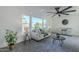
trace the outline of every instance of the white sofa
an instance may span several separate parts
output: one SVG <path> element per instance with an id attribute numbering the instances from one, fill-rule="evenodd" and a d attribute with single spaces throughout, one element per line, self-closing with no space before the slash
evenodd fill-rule
<path id="1" fill-rule="evenodd" d="M 43 33 L 42 35 L 40 30 L 33 30 L 31 33 L 31 38 L 37 41 L 43 40 L 45 38 L 51 36 L 49 34 L 45 36 L 44 35 Z"/>

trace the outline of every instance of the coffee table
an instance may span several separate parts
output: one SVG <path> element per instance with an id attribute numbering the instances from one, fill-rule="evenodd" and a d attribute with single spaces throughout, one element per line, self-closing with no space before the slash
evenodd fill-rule
<path id="1" fill-rule="evenodd" d="M 56 41 L 57 40 L 58 40 L 61 47 L 62 47 L 63 43 L 63 41 L 66 39 L 64 37 L 60 36 L 58 37 L 54 37 L 53 40 L 53 45 Z"/>

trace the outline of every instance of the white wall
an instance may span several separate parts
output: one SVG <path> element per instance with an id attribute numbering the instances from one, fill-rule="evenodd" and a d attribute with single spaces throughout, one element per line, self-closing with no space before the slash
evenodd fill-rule
<path id="1" fill-rule="evenodd" d="M 5 30 L 8 29 L 13 30 L 18 32 L 18 38 L 17 42 L 21 42 L 23 40 L 22 37 L 21 32 L 22 34 L 21 29 L 21 16 L 27 13 L 26 12 L 26 11 L 24 7 L 8 7 L 4 6 L 6 7 L 0 7 L 0 48 L 3 47 L 5 47 L 7 44 L 4 37 L 5 35 Z"/>
<path id="2" fill-rule="evenodd" d="M 56 16 L 52 18 L 53 17 L 49 17 L 48 19 L 48 22 L 51 28 L 51 31 L 58 32 L 63 28 L 72 28 L 71 33 L 69 34 L 75 35 L 79 35 L 79 7 L 74 7 L 71 9 L 76 9 L 78 11 L 70 13 L 69 14 L 71 15 L 63 15 L 60 17 Z M 62 25 L 62 20 L 64 19 L 68 19 L 69 21 L 70 22 L 66 25 Z"/>

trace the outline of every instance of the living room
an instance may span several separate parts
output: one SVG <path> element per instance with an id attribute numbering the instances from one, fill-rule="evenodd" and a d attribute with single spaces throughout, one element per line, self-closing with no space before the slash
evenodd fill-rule
<path id="1" fill-rule="evenodd" d="M 79 44 L 78 46 L 79 40 L 78 41 L 79 37 L 79 30 L 78 32 L 79 28 L 78 29 L 79 25 L 79 22 L 78 24 L 79 20 L 78 21 L 79 17 L 79 7 L 77 6 L 15 6 L 17 7 L 11 6 L 0 6 L 0 20 L 1 18 L 0 27 L 0 51 L 14 51 L 19 52 L 17 51 L 22 52 L 22 51 L 27 52 L 42 52 L 40 51 L 45 52 L 43 51 L 48 52 L 62 52 L 60 51 L 68 52 L 79 51 Z M 7 29 L 11 30 L 12 31 L 17 32 L 17 40 L 15 46 L 16 47 L 12 50 L 8 50 L 10 49 L 6 48 L 8 45 L 8 43 L 6 41 L 5 34 Z M 60 33 L 58 34 L 65 38 L 62 48 L 60 45 L 59 47 L 59 43 L 57 40 L 54 45 L 52 42 L 53 42 L 53 37 L 55 37 L 56 33 Z M 58 11 L 62 11 L 63 10 L 65 11 L 62 13 Z M 41 35 L 38 33 L 43 32 Z M 47 35 L 46 36 L 46 37 L 43 36 Z M 22 43 L 25 42 L 24 44 Z M 27 34 L 29 35 L 26 35 Z"/>

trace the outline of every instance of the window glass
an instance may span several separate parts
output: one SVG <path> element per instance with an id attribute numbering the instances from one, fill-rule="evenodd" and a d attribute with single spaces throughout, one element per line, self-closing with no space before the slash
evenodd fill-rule
<path id="1" fill-rule="evenodd" d="M 28 32 L 29 31 L 29 27 L 30 17 L 28 16 L 23 16 L 22 19 L 22 28 L 23 32 Z"/>
<path id="2" fill-rule="evenodd" d="M 41 29 L 42 27 L 42 19 L 40 18 L 32 17 L 32 30 L 35 29 Z"/>
<path id="3" fill-rule="evenodd" d="M 48 28 L 48 23 L 46 19 L 44 19 L 43 22 L 43 28 L 46 29 Z"/>

